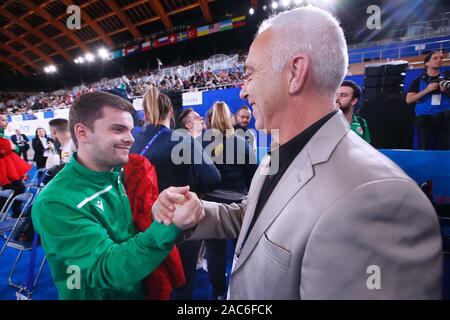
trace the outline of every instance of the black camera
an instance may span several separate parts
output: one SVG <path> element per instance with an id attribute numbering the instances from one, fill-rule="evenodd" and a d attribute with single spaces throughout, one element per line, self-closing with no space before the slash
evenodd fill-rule
<path id="1" fill-rule="evenodd" d="M 449 86 L 445 88 L 447 88 L 450 87 L 450 81 L 444 79 L 442 76 L 438 77 L 431 77 L 427 76 L 424 80 L 429 84 L 433 83 L 437 83 L 440 85 Z M 441 93 L 440 88 L 437 89 L 431 92 L 431 94 L 437 94 Z"/>
<path id="2" fill-rule="evenodd" d="M 447 90 L 450 89 L 450 80 L 441 80 L 439 83 L 439 85 L 443 87 L 443 88 Z"/>

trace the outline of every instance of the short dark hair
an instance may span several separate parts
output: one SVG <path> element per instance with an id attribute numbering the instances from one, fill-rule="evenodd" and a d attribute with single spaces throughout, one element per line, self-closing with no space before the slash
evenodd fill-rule
<path id="1" fill-rule="evenodd" d="M 444 53 L 444 51 L 442 50 L 435 50 L 431 52 L 425 56 L 424 61 L 424 65 L 431 60 L 432 55 L 434 55 L 436 53 Z M 427 67 L 428 66 L 425 66 L 425 70 Z"/>
<path id="2" fill-rule="evenodd" d="M 183 128 L 185 128 L 186 121 L 186 117 L 192 112 L 195 110 L 192 108 L 186 108 L 186 109 L 182 111 L 182 112 L 179 116 L 178 121 Z"/>
<path id="3" fill-rule="evenodd" d="M 341 85 L 342 86 L 344 86 L 349 87 L 353 89 L 352 98 L 356 98 L 359 100 L 360 100 L 362 92 L 361 93 L 361 89 L 358 84 L 357 85 L 354 81 L 348 80 L 344 80 Z"/>
<path id="4" fill-rule="evenodd" d="M 236 112 L 236 116 L 241 110 L 245 110 L 251 113 L 251 111 L 249 107 L 245 105 L 241 106 Z"/>
<path id="5" fill-rule="evenodd" d="M 79 123 L 83 124 L 91 130 L 93 129 L 93 123 L 98 119 L 103 118 L 103 107 L 110 107 L 117 110 L 128 112 L 132 115 L 134 110 L 130 102 L 115 95 L 104 92 L 90 92 L 81 95 L 74 103 L 70 109 L 69 120 L 69 126 L 73 142 L 78 148 L 78 143 L 74 129 L 75 125 Z"/>
<path id="6" fill-rule="evenodd" d="M 69 131 L 69 127 L 68 120 L 60 118 L 56 118 L 49 121 L 49 126 L 54 128 L 57 132 L 65 132 Z"/>

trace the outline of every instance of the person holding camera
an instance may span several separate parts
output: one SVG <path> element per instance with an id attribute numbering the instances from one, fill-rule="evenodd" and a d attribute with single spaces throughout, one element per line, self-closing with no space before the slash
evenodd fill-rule
<path id="1" fill-rule="evenodd" d="M 410 104 L 415 103 L 416 125 L 419 136 L 419 149 L 428 150 L 450 150 L 450 87 L 444 76 L 440 72 L 440 68 L 442 64 L 444 56 L 443 51 L 433 51 L 425 57 L 424 61 L 425 67 L 425 72 L 413 81 L 410 87 L 405 101 Z"/>

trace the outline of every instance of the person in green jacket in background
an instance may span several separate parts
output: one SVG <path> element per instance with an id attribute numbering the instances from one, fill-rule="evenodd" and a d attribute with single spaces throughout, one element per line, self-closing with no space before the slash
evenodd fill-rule
<path id="1" fill-rule="evenodd" d="M 32 218 L 36 230 L 40 235 L 43 248 L 47 257 L 60 299 L 144 299 L 142 280 L 152 272 L 169 254 L 182 230 L 190 228 L 202 218 L 204 213 L 199 214 L 194 201 L 177 209 L 177 223 L 169 226 L 155 222 L 144 232 L 136 234 L 129 202 L 120 176 L 121 166 L 127 163 L 129 150 L 134 141 L 131 132 L 133 128 L 132 107 L 130 103 L 112 94 L 100 92 L 83 94 L 70 109 L 69 124 L 71 135 L 78 152 L 73 154 L 70 161 L 41 192 L 33 205 Z"/>
<path id="2" fill-rule="evenodd" d="M 353 131 L 362 138 L 368 143 L 371 144 L 371 139 L 368 126 L 366 120 L 363 118 L 354 114 L 354 107 L 358 104 L 361 97 L 361 90 L 359 86 L 354 82 L 350 80 L 344 80 L 336 94 L 336 102 L 337 106 L 341 109 L 350 125 L 352 131 Z"/>
<path id="3" fill-rule="evenodd" d="M 5 134 L 5 130 L 8 125 L 8 119 L 6 114 L 1 114 L 0 112 L 0 138 L 4 138 L 9 140 L 12 141 L 6 137 Z M 20 152 L 19 147 L 11 142 L 11 148 L 16 154 L 20 155 Z"/>

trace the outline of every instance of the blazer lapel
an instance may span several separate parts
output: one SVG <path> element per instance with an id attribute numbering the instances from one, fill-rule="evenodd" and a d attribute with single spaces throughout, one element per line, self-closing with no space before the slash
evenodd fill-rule
<path id="1" fill-rule="evenodd" d="M 250 221 L 252 220 L 261 189 L 266 176 L 257 177 L 255 183 L 255 188 L 251 189 L 248 198 L 248 204 L 241 229 L 241 233 L 235 250 L 243 249 L 231 273 L 240 268 L 249 256 L 255 247 L 262 235 L 282 211 L 296 193 L 300 191 L 314 175 L 314 165 L 328 161 L 337 145 L 348 132 L 350 128 L 348 123 L 340 110 L 318 131 L 294 160 L 276 186 L 260 213 L 260 214 L 243 247 L 242 242 L 249 230 Z M 261 165 L 258 171 L 269 164 L 269 158 Z"/>
<path id="2" fill-rule="evenodd" d="M 241 244 L 247 233 L 250 222 L 252 221 L 259 196 L 261 189 L 267 176 L 268 175 L 263 174 L 269 167 L 271 159 L 269 155 L 266 155 L 261 162 L 253 178 L 247 198 L 247 206 L 243 221 L 242 223 L 240 235 L 236 247 L 236 249 L 240 248 Z"/>
<path id="3" fill-rule="evenodd" d="M 255 247 L 264 232 L 272 223 L 297 192 L 314 176 L 314 171 L 308 153 L 305 149 L 297 157 L 286 171 L 273 191 L 262 210 L 255 224 L 248 237 L 233 271 L 235 271 L 243 264 Z M 255 205 L 251 209 L 251 214 L 246 215 L 241 231 L 245 235 L 247 234 L 250 222 L 254 215 Z M 245 237 L 240 237 L 237 248 L 242 247 L 242 242 Z M 256 197 L 256 202 L 259 196 L 259 192 Z M 284 187 L 289 185 L 289 188 Z"/>

